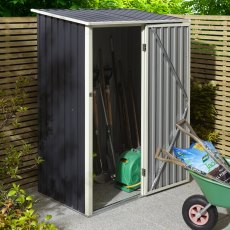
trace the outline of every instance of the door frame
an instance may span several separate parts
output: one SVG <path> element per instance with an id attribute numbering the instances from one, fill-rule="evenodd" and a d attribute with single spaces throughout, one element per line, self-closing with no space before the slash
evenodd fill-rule
<path id="1" fill-rule="evenodd" d="M 143 196 L 147 195 L 148 189 L 148 136 L 148 80 L 149 82 L 148 75 L 148 52 L 149 54 L 148 47 L 148 26 L 142 26 L 141 31 L 141 196 Z"/>
<path id="2" fill-rule="evenodd" d="M 85 26 L 85 215 L 90 217 L 93 213 L 93 153 L 93 99 L 92 95 L 93 89 L 93 28 Z"/>

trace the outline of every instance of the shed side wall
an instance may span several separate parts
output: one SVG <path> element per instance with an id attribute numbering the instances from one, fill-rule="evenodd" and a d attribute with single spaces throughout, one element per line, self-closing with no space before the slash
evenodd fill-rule
<path id="1" fill-rule="evenodd" d="M 85 193 L 84 189 L 85 183 L 85 178 L 84 174 L 85 170 L 85 130 L 84 126 L 85 122 L 85 80 L 84 82 L 85 68 L 84 64 L 85 56 L 85 30 L 84 26 L 55 18 L 39 15 L 38 20 L 39 71 L 38 75 L 39 81 L 40 103 L 40 133 L 39 154 L 43 157 L 45 161 L 41 166 L 39 170 L 39 192 L 47 195 L 71 207 L 84 213 L 85 201 Z"/>

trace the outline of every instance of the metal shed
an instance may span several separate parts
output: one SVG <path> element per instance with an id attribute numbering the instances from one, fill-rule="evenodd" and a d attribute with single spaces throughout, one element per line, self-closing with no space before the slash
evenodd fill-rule
<path id="1" fill-rule="evenodd" d="M 39 145 L 39 154 L 46 160 L 39 170 L 39 192 L 47 195 L 88 216 L 95 210 L 94 203 L 101 199 L 105 199 L 110 194 L 109 185 L 95 185 L 93 178 L 94 164 L 93 154 L 95 142 L 94 127 L 94 89 L 93 84 L 94 70 L 98 65 L 98 49 L 102 54 L 105 66 L 113 66 L 111 74 L 115 75 L 115 68 L 113 64 L 122 65 L 119 71 L 123 73 L 122 78 L 126 79 L 130 72 L 135 94 L 136 114 L 137 119 L 136 126 L 140 127 L 141 163 L 140 173 L 141 177 L 141 187 L 138 195 L 145 196 L 187 182 L 189 177 L 186 172 L 177 166 L 169 164 L 162 166 L 161 162 L 155 160 L 154 155 L 157 149 L 163 147 L 169 150 L 177 134 L 175 127 L 176 122 L 183 118 L 189 119 L 190 57 L 190 42 L 189 21 L 171 16 L 154 14 L 141 11 L 128 9 L 88 10 L 33 9 L 32 12 L 38 13 L 38 49 L 39 69 L 38 73 L 39 85 L 40 132 Z M 115 128 L 112 134 L 115 138 L 115 148 L 119 149 L 122 141 L 122 132 L 118 127 L 116 105 L 112 106 Z M 189 143 L 188 139 L 179 136 L 175 144 L 179 147 L 187 147 Z M 133 196 L 125 194 L 123 198 L 112 203 L 128 199 Z M 95 187 L 103 188 L 96 197 Z M 116 101 L 116 95 L 111 93 L 112 100 Z M 113 197 L 119 196 L 117 189 Z M 112 57 L 116 57 L 118 61 L 114 61 L 111 57 L 112 52 Z M 116 154 L 120 154 L 119 150 L 115 150 Z M 132 101 L 127 101 L 129 107 Z M 98 108 L 103 109 L 102 103 Z M 102 145 L 102 150 L 107 148 Z M 104 120 L 99 115 L 99 119 Z M 107 140 L 103 140 L 104 145 Z M 107 154 L 107 158 L 112 156 Z"/>

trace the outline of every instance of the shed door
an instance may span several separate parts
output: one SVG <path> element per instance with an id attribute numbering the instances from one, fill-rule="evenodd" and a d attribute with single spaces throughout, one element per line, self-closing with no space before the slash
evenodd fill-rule
<path id="1" fill-rule="evenodd" d="M 172 145 L 172 141 L 176 134 L 176 122 L 183 118 L 189 119 L 188 99 L 189 97 L 189 72 L 189 24 L 187 23 L 149 26 L 145 30 L 147 47 L 146 54 L 147 72 L 148 110 L 148 127 L 146 132 L 148 132 L 147 155 L 144 154 L 146 165 L 146 176 L 144 186 L 146 186 L 146 193 L 154 192 L 158 190 L 171 187 L 187 181 L 188 176 L 184 169 L 172 164 L 168 163 L 162 167 L 163 162 L 156 160 L 154 156 L 158 148 L 164 148 L 168 150 Z M 189 143 L 188 137 L 179 136 L 175 144 L 179 147 L 187 147 Z"/>

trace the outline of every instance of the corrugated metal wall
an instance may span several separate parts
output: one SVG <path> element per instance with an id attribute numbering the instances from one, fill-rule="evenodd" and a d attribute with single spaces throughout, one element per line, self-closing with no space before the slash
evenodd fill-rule
<path id="1" fill-rule="evenodd" d="M 168 148 L 175 133 L 175 125 L 182 117 L 186 107 L 186 100 L 182 90 L 179 86 L 178 82 L 174 73 L 161 46 L 163 46 L 175 69 L 179 78 L 188 95 L 189 93 L 189 27 L 177 25 L 171 26 L 164 25 L 161 27 L 154 27 L 149 29 L 149 80 L 149 163 L 149 191 L 162 163 L 154 159 L 155 152 L 159 148 Z M 165 187 L 186 179 L 186 172 L 181 168 L 171 164 L 167 164 L 155 188 Z M 180 147 L 185 147 L 189 145 L 188 138 L 179 136 L 176 146 Z"/>
<path id="2" fill-rule="evenodd" d="M 84 213 L 85 203 L 85 134 L 85 79 L 84 73 L 85 65 L 85 30 L 84 26 L 66 21 L 44 16 L 38 16 L 38 26 L 39 66 L 39 72 L 38 76 L 39 80 L 40 104 L 39 108 L 40 122 L 40 133 L 39 154 L 43 157 L 45 161 L 41 166 L 39 172 L 39 191 Z"/>

